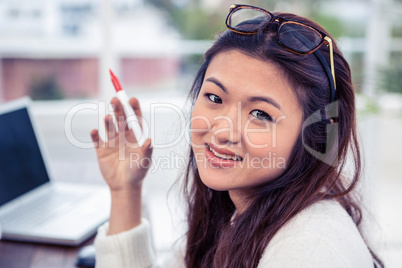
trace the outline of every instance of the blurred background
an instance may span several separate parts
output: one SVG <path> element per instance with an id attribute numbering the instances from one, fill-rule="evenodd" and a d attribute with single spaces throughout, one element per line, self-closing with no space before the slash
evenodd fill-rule
<path id="1" fill-rule="evenodd" d="M 0 0 L 0 104 L 27 95 L 34 100 L 34 111 L 47 145 L 52 176 L 56 180 L 81 181 L 103 183 L 89 136 L 89 130 L 102 127 L 102 118 L 108 109 L 98 101 L 109 101 L 115 93 L 107 71 L 110 67 L 117 74 L 129 96 L 139 97 L 146 118 L 154 123 L 156 133 L 153 139 L 155 144 L 167 144 L 172 141 L 171 146 L 156 148 L 154 158 L 164 159 L 186 156 L 188 144 L 180 135 L 186 131 L 177 110 L 162 104 L 168 103 L 186 111 L 185 98 L 202 60 L 203 53 L 210 47 L 216 33 L 225 30 L 224 20 L 231 4 L 238 3 L 256 5 L 272 11 L 291 12 L 308 17 L 323 25 L 336 40 L 352 68 L 353 82 L 357 94 L 359 131 L 365 160 L 365 171 L 361 186 L 364 204 L 368 210 L 365 231 L 371 244 L 384 260 L 388 267 L 402 267 L 402 214 L 399 206 L 402 202 L 402 142 L 400 138 L 402 134 L 402 0 L 266 0 L 256 1 L 198 0 Z M 168 189 L 181 173 L 184 166 L 181 162 L 156 168 L 148 176 L 145 189 L 156 249 L 163 256 L 177 236 L 182 234 L 181 205 L 176 188 L 169 194 L 175 198 L 167 198 Z M 150 106 L 156 111 L 151 120 Z"/>

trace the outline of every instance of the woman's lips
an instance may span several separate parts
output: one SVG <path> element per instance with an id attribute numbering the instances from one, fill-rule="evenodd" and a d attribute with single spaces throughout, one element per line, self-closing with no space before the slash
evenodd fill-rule
<path id="1" fill-rule="evenodd" d="M 207 144 L 205 148 L 205 155 L 207 160 L 212 166 L 225 168 L 233 167 L 239 162 L 243 159 L 242 158 L 236 154 L 230 151 L 225 149 L 219 148 L 211 144 Z"/>
<path id="2" fill-rule="evenodd" d="M 228 158 L 233 157 L 234 159 L 232 160 L 241 160 L 241 157 L 239 156 L 235 153 L 229 150 L 223 148 L 219 148 L 219 147 L 214 145 L 210 143 L 206 143 L 207 147 L 215 154 L 222 157 L 223 158 Z"/>

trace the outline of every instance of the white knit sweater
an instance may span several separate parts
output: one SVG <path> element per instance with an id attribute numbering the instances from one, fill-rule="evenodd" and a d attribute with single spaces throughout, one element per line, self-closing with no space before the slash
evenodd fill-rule
<path id="1" fill-rule="evenodd" d="M 260 268 L 268 268 L 304 267 L 308 268 L 321 267 L 358 268 L 373 267 L 373 260 L 362 237 L 350 217 L 342 207 L 336 201 L 320 201 L 301 212 L 278 231 L 265 250 L 258 266 Z M 107 236 L 108 223 L 98 228 L 98 234 L 95 240 L 96 256 L 96 268 L 135 268 L 158 267 L 151 245 L 149 224 L 144 219 L 139 227 L 114 235 Z M 169 262 L 159 266 L 165 268 L 176 268 L 185 267 L 183 254 L 176 253 Z"/>

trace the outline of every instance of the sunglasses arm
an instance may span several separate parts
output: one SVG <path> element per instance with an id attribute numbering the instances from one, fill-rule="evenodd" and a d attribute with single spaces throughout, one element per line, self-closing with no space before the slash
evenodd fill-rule
<path id="1" fill-rule="evenodd" d="M 333 46 L 331 38 L 330 38 L 327 36 L 325 36 L 324 39 L 328 44 L 330 53 L 330 59 L 331 71 L 333 78 L 335 90 L 336 90 L 336 86 L 335 73 L 334 67 L 333 52 Z"/>

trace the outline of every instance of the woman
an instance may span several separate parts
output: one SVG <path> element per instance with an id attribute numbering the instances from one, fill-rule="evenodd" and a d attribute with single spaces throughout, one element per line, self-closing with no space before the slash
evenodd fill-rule
<path id="1" fill-rule="evenodd" d="M 361 219 L 361 210 L 351 194 L 360 177 L 361 162 L 356 135 L 354 96 L 349 66 L 327 32 L 317 24 L 305 18 L 290 14 L 272 13 L 259 8 L 245 5 L 233 5 L 230 10 L 226 23 L 229 30 L 221 34 L 205 55 L 205 60 L 198 73 L 190 93 L 193 103 L 191 127 L 191 149 L 183 188 L 188 202 L 188 228 L 185 252 L 174 256 L 172 267 L 373 267 L 375 263 L 382 267 L 381 261 L 369 250 L 358 229 Z M 135 137 L 126 127 L 123 109 L 117 99 L 112 99 L 118 124 L 118 135 L 110 115 L 105 118 L 109 142 L 102 141 L 95 129 L 90 133 L 96 146 L 101 171 L 111 190 L 112 208 L 109 223 L 101 227 L 95 242 L 98 267 L 149 267 L 155 264 L 149 240 L 148 222 L 141 220 L 141 184 L 148 169 L 139 167 L 129 167 L 128 161 L 119 161 L 118 154 L 124 138 L 135 144 Z M 125 154 L 136 153 L 146 160 L 152 155 L 151 141 L 147 140 L 141 148 L 125 148 Z M 342 177 L 347 153 L 351 153 L 354 171 L 349 178 Z M 131 99 L 130 103 L 140 117 L 141 113 L 137 100 Z"/>

